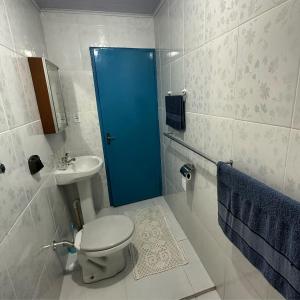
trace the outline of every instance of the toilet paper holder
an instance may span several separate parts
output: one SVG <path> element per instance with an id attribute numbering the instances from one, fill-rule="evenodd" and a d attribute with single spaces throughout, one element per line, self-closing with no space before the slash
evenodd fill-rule
<path id="1" fill-rule="evenodd" d="M 180 173 L 181 173 L 183 177 L 185 177 L 187 181 L 190 181 L 192 178 L 193 171 L 195 170 L 195 166 L 191 164 L 187 164 L 183 165 L 180 169 Z"/>

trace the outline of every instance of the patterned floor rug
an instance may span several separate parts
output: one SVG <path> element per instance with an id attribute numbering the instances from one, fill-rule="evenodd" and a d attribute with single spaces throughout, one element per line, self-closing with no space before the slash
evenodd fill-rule
<path id="1" fill-rule="evenodd" d="M 135 217 L 135 231 L 133 239 L 133 242 L 130 247 L 130 251 L 134 266 L 133 274 L 136 280 L 155 274 L 163 272 L 188 263 L 185 257 L 182 249 L 181 249 L 167 225 L 162 206 L 156 205 L 155 206 L 143 209 L 140 210 Z"/>

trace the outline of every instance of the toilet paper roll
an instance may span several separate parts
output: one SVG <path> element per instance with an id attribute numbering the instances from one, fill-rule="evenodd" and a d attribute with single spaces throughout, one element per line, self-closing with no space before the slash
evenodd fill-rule
<path id="1" fill-rule="evenodd" d="M 192 178 L 193 174 L 194 166 L 190 164 L 185 164 L 185 165 L 181 167 L 180 172 L 182 175 L 186 180 L 186 181 L 190 181 Z"/>

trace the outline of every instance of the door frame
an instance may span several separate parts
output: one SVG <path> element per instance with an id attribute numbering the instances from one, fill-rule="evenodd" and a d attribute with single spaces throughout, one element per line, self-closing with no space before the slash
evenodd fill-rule
<path id="1" fill-rule="evenodd" d="M 155 70 L 154 75 L 154 79 L 156 83 L 156 91 L 155 89 L 156 98 L 158 101 L 157 88 L 157 81 L 156 58 L 156 50 L 153 48 L 138 48 L 118 47 L 89 47 L 90 52 L 93 74 L 94 88 L 95 86 L 96 99 L 98 115 L 98 120 L 99 120 L 103 152 L 104 156 L 105 166 L 109 196 L 109 201 L 112 206 L 114 206 L 113 200 L 109 166 L 107 156 L 108 156 L 107 151 L 108 151 L 106 142 L 104 126 L 103 120 L 102 115 L 103 117 L 103 111 L 102 107 L 101 102 L 100 92 L 98 84 L 94 52 L 92 52 L 96 49 L 100 50 L 105 49 L 120 49 L 118 50 L 129 49 L 143 51 L 147 52 L 148 51 L 153 51 L 154 65 Z M 162 192 L 162 180 L 160 180 L 160 189 Z M 158 134 L 159 132 L 159 125 L 158 127 Z"/>

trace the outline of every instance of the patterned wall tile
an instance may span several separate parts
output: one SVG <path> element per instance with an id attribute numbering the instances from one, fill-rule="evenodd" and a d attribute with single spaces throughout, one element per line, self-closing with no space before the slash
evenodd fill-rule
<path id="1" fill-rule="evenodd" d="M 181 95 L 182 94 L 182 90 L 185 88 L 184 71 L 184 62 L 183 58 L 178 59 L 178 60 L 171 63 L 171 89 L 170 89 L 174 95 L 177 94 Z"/>
<path id="2" fill-rule="evenodd" d="M 52 210 L 50 204 L 49 193 L 48 189 L 50 189 L 46 183 L 40 190 L 36 196 L 33 200 L 30 205 L 30 210 L 34 223 L 35 228 L 37 234 L 36 239 L 39 246 L 40 247 L 50 244 L 52 241 L 56 230 L 53 217 Z M 42 251 L 37 255 L 42 257 L 43 261 L 47 261 L 48 251 Z"/>
<path id="3" fill-rule="evenodd" d="M 300 69 L 299 72 L 299 78 L 297 90 L 296 97 L 295 107 L 294 114 L 293 122 L 292 127 L 298 129 L 300 129 Z"/>
<path id="4" fill-rule="evenodd" d="M 79 27 L 79 37 L 81 54 L 82 58 L 83 68 L 88 71 L 92 71 L 90 52 L 89 47 L 108 47 L 110 43 L 109 42 L 110 35 L 109 31 L 105 26 L 101 25 L 82 25 L 80 26 Z"/>
<path id="5" fill-rule="evenodd" d="M 298 72 L 298 64 L 300 56 L 300 38 L 298 30 L 300 26 L 300 1 L 291 1 L 277 8 L 252 21 L 241 26 L 240 31 L 238 55 L 238 63 L 237 86 L 236 98 L 237 118 L 252 121 L 277 125 L 290 126 Z"/>
<path id="6" fill-rule="evenodd" d="M 205 15 L 206 36 L 205 37 L 207 41 L 230 30 L 238 26 L 239 22 L 239 13 L 238 0 L 206 0 Z"/>
<path id="7" fill-rule="evenodd" d="M 169 57 L 170 61 L 176 60 L 179 57 L 183 55 L 184 39 L 184 4 L 184 0 L 172 0 L 174 1 L 170 1 L 169 16 L 170 20 L 170 40 L 171 38 Z"/>
<path id="8" fill-rule="evenodd" d="M 291 135 L 290 141 L 289 148 L 286 170 L 286 176 L 285 181 L 284 192 L 286 193 L 291 197 L 299 201 L 300 201 L 300 178 L 299 169 L 300 159 L 299 155 L 300 151 L 300 131 L 298 130 L 292 130 Z"/>
<path id="9" fill-rule="evenodd" d="M 165 96 L 168 95 L 168 92 L 171 91 L 171 65 L 169 64 L 165 65 L 162 65 L 161 69 L 162 71 L 162 96 L 161 94 L 162 100 L 162 106 L 164 109 L 165 105 Z"/>
<path id="10" fill-rule="evenodd" d="M 0 133 L 8 129 L 8 124 L 6 115 L 4 109 L 3 102 L 1 96 L 1 92 L 0 95 Z"/>
<path id="11" fill-rule="evenodd" d="M 248 20 L 261 14 L 266 11 L 283 3 L 287 1 L 288 0 L 239 0 L 238 5 L 239 3 L 240 15 L 240 23 L 242 23 Z"/>
<path id="12" fill-rule="evenodd" d="M 91 71 L 61 71 L 60 74 L 61 78 L 61 82 L 64 100 L 65 106 L 67 112 L 74 112 L 95 111 L 97 110 L 96 101 L 95 90 L 93 82 L 93 75 Z"/>
<path id="13" fill-rule="evenodd" d="M 9 48 L 12 49 L 14 48 L 13 44 L 11 32 L 9 25 L 6 8 L 4 2 L 4 0 L 1 0 L 0 3 L 0 44 L 4 45 Z"/>
<path id="14" fill-rule="evenodd" d="M 204 9 L 205 5 L 205 1 L 191 0 L 184 0 L 184 17 L 185 15 L 184 22 L 184 49 L 185 53 L 189 52 L 200 47 L 203 43 L 205 39 L 205 26 L 204 28 L 205 20 L 205 11 Z"/>
<path id="15" fill-rule="evenodd" d="M 24 187 L 24 180 L 22 167 L 19 162 L 20 158 L 21 157 L 17 157 L 13 146 L 11 136 L 9 132 L 0 134 L 0 145 L 1 143 L 0 152 L 1 161 L 6 167 L 6 173 L 0 176 L 0 207 L 1 205 L 0 214 L 0 242 L 2 240 L 16 220 L 17 218 L 28 204 L 29 200 L 27 199 Z"/>
<path id="16" fill-rule="evenodd" d="M 62 23 L 58 22 L 54 23 L 47 19 L 42 21 L 45 33 L 46 31 L 45 38 L 47 47 L 48 57 L 52 62 L 58 65 L 61 69 L 66 70 L 82 70 L 83 68 L 81 53 L 79 45 L 80 45 L 79 34 L 79 26 L 75 23 Z"/>
<path id="17" fill-rule="evenodd" d="M 21 167 L 23 176 L 23 181 L 27 196 L 31 200 L 53 169 L 53 158 L 54 154 L 44 134 L 42 129 L 41 122 L 37 121 L 38 122 L 30 123 L 25 126 L 19 127 L 12 131 L 12 138 L 16 153 L 19 159 L 19 163 Z M 45 167 L 38 173 L 32 176 L 29 171 L 28 162 L 29 157 L 33 155 L 39 155 Z"/>
<path id="18" fill-rule="evenodd" d="M 169 10 L 168 1 L 165 1 L 159 11 L 156 18 L 157 18 L 158 27 L 159 31 L 158 42 L 159 40 L 159 49 L 161 53 L 161 61 L 162 65 L 163 65 L 169 62 L 169 54 L 171 46 L 170 24 L 169 17 Z"/>
<path id="19" fill-rule="evenodd" d="M 234 99 L 236 68 L 237 40 L 237 31 L 235 30 L 205 45 L 199 49 L 185 56 L 185 74 L 186 88 L 188 93 L 187 106 L 188 111 L 219 116 L 234 117 Z"/>
<path id="20" fill-rule="evenodd" d="M 26 209 L 7 237 L 4 243 L 4 255 L 6 259 L 6 264 L 14 286 L 17 298 L 18 299 L 32 299 L 40 275 L 43 267 L 44 262 L 40 258 L 38 255 L 40 251 L 39 245 L 33 237 L 37 237 L 37 233 L 35 229 L 33 220 L 29 209 Z"/>
<path id="21" fill-rule="evenodd" d="M 234 115 L 234 93 L 235 89 L 236 67 L 237 45 L 237 29 L 211 42 L 204 46 L 205 55 L 202 57 L 204 68 L 204 74 L 203 95 L 203 99 L 199 112 L 216 116 L 233 117 Z"/>
<path id="22" fill-rule="evenodd" d="M 26 56 L 46 56 L 46 50 L 44 41 L 44 37 L 40 18 L 39 13 L 30 0 L 4 0 L 6 6 L 13 37 L 14 42 L 17 52 Z"/>
<path id="23" fill-rule="evenodd" d="M 24 91 L 21 83 L 22 81 L 18 64 L 18 57 L 11 51 L 1 46 L 0 47 L 0 75 L 1 79 L 0 86 L 0 93 L 2 97 L 4 107 L 8 120 L 10 128 L 15 128 L 13 127 L 19 126 L 31 121 L 31 110 L 26 104 Z"/>
<path id="24" fill-rule="evenodd" d="M 6 257 L 4 256 L 3 249 L 3 244 L 0 243 L 0 287 L 1 285 L 0 294 L 0 299 L 16 299 L 16 297 L 13 286 L 12 285 L 11 279 L 9 277 L 6 266 Z"/>
<path id="25" fill-rule="evenodd" d="M 234 129 L 233 146 L 233 153 L 234 167 L 279 190 L 282 190 L 285 170 L 285 161 L 287 152 L 289 135 L 290 129 L 261 124 L 240 121 L 236 121 Z"/>
<path id="26" fill-rule="evenodd" d="M 186 111 L 191 112 L 197 112 L 201 111 L 201 106 L 203 102 L 203 98 L 204 90 L 205 86 L 204 85 L 205 65 L 203 61 L 203 58 L 205 54 L 203 47 L 184 56 L 184 62 L 185 86 L 187 90 L 188 95 L 187 93 Z"/>

